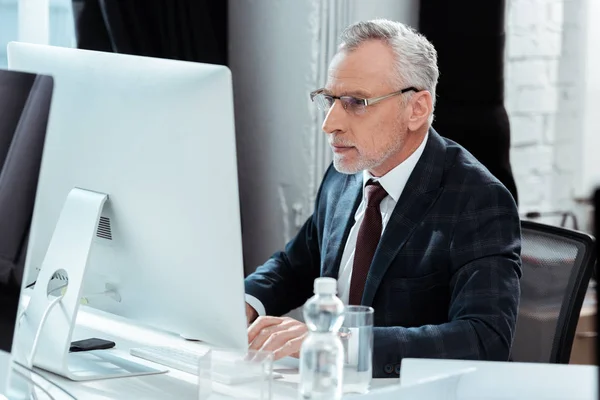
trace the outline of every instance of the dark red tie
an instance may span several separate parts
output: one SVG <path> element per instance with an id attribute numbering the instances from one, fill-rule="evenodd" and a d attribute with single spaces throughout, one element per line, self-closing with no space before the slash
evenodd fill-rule
<path id="1" fill-rule="evenodd" d="M 365 210 L 363 219 L 358 232 L 351 281 L 349 297 L 349 305 L 360 305 L 361 303 L 365 284 L 370 266 L 381 236 L 382 230 L 382 218 L 379 205 L 388 194 L 378 182 L 369 181 L 364 189 L 366 193 L 367 203 Z"/>

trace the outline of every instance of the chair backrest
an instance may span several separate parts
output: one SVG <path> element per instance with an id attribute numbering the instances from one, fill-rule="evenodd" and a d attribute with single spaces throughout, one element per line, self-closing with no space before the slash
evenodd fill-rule
<path id="1" fill-rule="evenodd" d="M 522 220 L 522 253 L 523 275 L 521 281 L 521 298 L 514 341 L 511 353 L 511 360 L 525 362 L 568 363 L 580 312 L 596 260 L 594 238 L 587 234 L 563 228 Z"/>

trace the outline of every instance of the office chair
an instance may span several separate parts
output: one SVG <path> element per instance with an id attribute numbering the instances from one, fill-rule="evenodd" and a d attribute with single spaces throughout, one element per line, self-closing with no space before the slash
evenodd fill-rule
<path id="1" fill-rule="evenodd" d="M 522 250 L 523 276 L 521 280 L 521 298 L 517 321 L 515 336 L 511 353 L 511 360 L 520 362 L 569 363 L 573 341 L 582 306 L 596 261 L 594 238 L 585 233 L 529 221 L 522 221 Z"/>

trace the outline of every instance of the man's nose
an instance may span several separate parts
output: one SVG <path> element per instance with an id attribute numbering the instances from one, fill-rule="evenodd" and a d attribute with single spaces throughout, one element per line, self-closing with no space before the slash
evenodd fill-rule
<path id="1" fill-rule="evenodd" d="M 346 111 L 340 101 L 336 99 L 331 107 L 328 112 L 322 125 L 322 129 L 325 133 L 330 134 L 341 131 L 345 131 L 345 127 L 347 115 Z"/>

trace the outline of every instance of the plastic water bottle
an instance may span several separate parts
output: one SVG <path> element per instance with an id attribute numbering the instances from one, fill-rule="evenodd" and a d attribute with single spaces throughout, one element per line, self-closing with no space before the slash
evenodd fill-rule
<path id="1" fill-rule="evenodd" d="M 300 356 L 300 375 L 299 398 L 303 400 L 337 400 L 342 398 L 342 389 L 344 350 L 343 345 L 339 337 L 338 332 L 344 320 L 344 306 L 341 300 L 336 296 L 337 290 L 337 283 L 335 279 L 322 277 L 315 280 L 314 285 L 314 291 L 315 295 L 306 302 L 303 309 L 304 318 L 308 328 L 309 332 L 301 347 Z"/>

